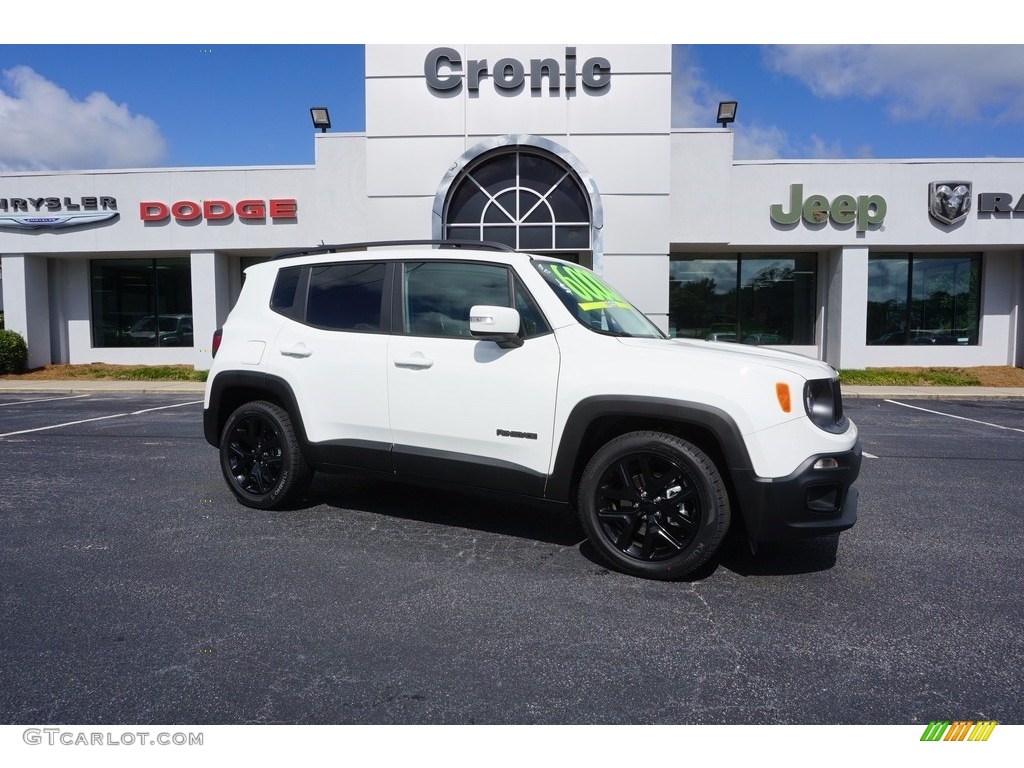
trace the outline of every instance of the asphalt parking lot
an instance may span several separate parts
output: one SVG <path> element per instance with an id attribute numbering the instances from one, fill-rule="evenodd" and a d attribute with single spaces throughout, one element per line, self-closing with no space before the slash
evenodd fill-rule
<path id="1" fill-rule="evenodd" d="M 847 411 L 861 429 L 864 450 L 858 525 L 842 536 L 762 549 L 755 557 L 734 545 L 692 582 L 654 583 L 611 572 L 596 561 L 572 516 L 485 499 L 356 478 L 317 476 L 303 505 L 286 512 L 258 512 L 237 505 L 220 476 L 216 454 L 202 439 L 200 398 L 195 394 L 0 395 L 0 723 L 423 723 L 835 723 L 924 724 L 937 719 L 1024 723 L 1024 614 L 1021 610 L 1024 460 L 1024 401 L 847 400 Z"/>

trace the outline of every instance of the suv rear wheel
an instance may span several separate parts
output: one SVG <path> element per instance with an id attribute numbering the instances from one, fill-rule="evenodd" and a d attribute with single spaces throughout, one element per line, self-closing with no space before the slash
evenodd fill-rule
<path id="1" fill-rule="evenodd" d="M 729 526 L 730 512 L 728 494 L 718 469 L 708 456 L 691 443 L 676 436 L 657 432 L 634 432 L 617 437 L 606 444 L 592 457 L 581 478 L 578 506 L 583 526 L 590 540 L 602 557 L 618 569 L 634 575 L 665 580 L 681 578 L 697 569 L 715 554 Z"/>
<path id="2" fill-rule="evenodd" d="M 279 508 L 305 490 L 313 474 L 301 453 L 291 418 L 283 408 L 267 401 L 253 401 L 238 407 L 229 417 L 222 432 L 220 444 L 221 468 L 230 488 L 242 504 L 259 509 Z"/>

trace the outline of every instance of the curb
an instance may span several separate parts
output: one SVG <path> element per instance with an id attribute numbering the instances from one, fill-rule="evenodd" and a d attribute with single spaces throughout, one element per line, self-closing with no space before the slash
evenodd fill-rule
<path id="1" fill-rule="evenodd" d="M 199 382 L 171 381 L 152 381 L 140 382 L 136 381 L 52 380 L 36 380 L 28 381 L 0 380 L 0 393 L 9 394 L 27 394 L 31 393 L 60 394 L 123 393 L 138 394 L 165 394 L 169 393 L 200 394 L 205 393 L 205 383 Z"/>
<path id="2" fill-rule="evenodd" d="M 908 399 L 931 400 L 998 400 L 1024 399 L 1024 388 L 1012 387 L 897 387 L 875 386 L 842 386 L 842 396 L 844 400 L 859 399 Z"/>

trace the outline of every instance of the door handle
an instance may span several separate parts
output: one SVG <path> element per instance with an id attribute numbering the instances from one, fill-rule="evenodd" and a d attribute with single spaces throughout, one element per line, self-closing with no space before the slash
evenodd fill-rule
<path id="1" fill-rule="evenodd" d="M 428 369 L 434 365 L 434 360 L 427 358 L 420 352 L 414 352 L 411 356 L 403 358 L 398 358 L 394 359 L 394 365 L 401 368 L 424 369 Z"/>
<path id="2" fill-rule="evenodd" d="M 291 347 L 287 347 L 280 350 L 280 355 L 297 358 L 306 358 L 312 355 L 312 351 L 303 343 L 301 342 Z"/>

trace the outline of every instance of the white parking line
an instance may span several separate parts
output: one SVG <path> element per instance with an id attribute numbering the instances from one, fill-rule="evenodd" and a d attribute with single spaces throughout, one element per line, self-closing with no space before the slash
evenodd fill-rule
<path id="1" fill-rule="evenodd" d="M 33 403 L 48 402 L 53 401 L 82 398 L 91 396 L 88 394 L 81 394 L 79 395 L 44 398 L 14 401 L 5 403 L 0 403 L 0 407 L 5 406 Z"/>
<path id="2" fill-rule="evenodd" d="M 1000 429 L 1024 433 L 1024 429 L 1010 427 L 951 414 L 911 405 L 892 400 L 885 400 L 885 402 L 904 407 L 953 418 Z"/>
<path id="3" fill-rule="evenodd" d="M 186 406 L 189 405 L 202 404 L 204 401 L 193 401 L 189 402 L 157 407 L 122 413 L 114 414 L 41 427 L 5 433 L 0 434 L 0 438 L 25 434 L 49 430 L 86 423 L 123 417 L 139 415 L 155 411 Z"/>
<path id="4" fill-rule="evenodd" d="M 862 455 L 866 458 L 874 459 L 878 459 L 879 457 L 873 454 L 869 453 L 865 451 L 866 452 L 862 452 Z"/>

